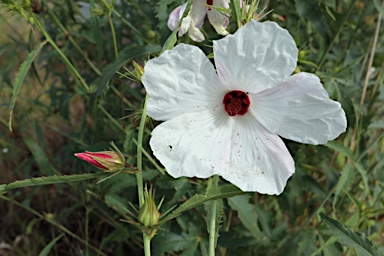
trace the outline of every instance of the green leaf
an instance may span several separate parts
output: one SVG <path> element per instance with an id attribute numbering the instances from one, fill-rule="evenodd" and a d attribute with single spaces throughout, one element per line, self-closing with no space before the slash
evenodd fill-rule
<path id="1" fill-rule="evenodd" d="M 27 145 L 35 160 L 40 169 L 40 173 L 47 175 L 59 174 L 59 173 L 56 169 L 51 163 L 44 151 L 35 141 L 28 137 L 23 137 L 23 142 Z"/>
<path id="2" fill-rule="evenodd" d="M 380 7 L 380 4 L 378 0 L 374 0 L 374 4 L 377 10 L 381 13 L 382 13 L 383 16 L 384 14 L 384 9 L 381 5 Z"/>
<path id="3" fill-rule="evenodd" d="M 119 55 L 118 59 L 114 62 L 110 64 L 103 70 L 103 74 L 101 79 L 98 84 L 98 93 L 101 94 L 105 89 L 110 80 L 117 71 L 125 64 L 131 59 L 139 56 L 144 55 L 160 52 L 161 48 L 159 45 L 147 45 L 147 46 L 136 48 L 131 47 L 123 49 L 119 54 Z"/>
<path id="4" fill-rule="evenodd" d="M 183 212 L 191 209 L 208 201 L 218 199 L 231 197 L 243 194 L 244 192 L 240 190 L 240 189 L 233 185 L 228 185 L 224 186 L 218 187 L 216 188 L 210 189 L 206 195 L 198 194 L 197 194 L 193 196 L 181 205 L 164 219 L 160 221 L 159 225 L 163 224 L 167 221 L 176 217 L 182 213 Z"/>
<path id="5" fill-rule="evenodd" d="M 384 120 L 379 121 L 373 122 L 368 126 L 368 129 L 384 129 Z"/>
<path id="6" fill-rule="evenodd" d="M 249 201 L 251 197 L 250 195 L 242 195 L 234 197 L 228 199 L 228 203 L 232 209 L 236 210 L 238 212 L 238 216 L 242 222 L 243 224 L 251 233 L 257 240 L 259 240 L 263 238 L 263 236 L 259 228 L 257 223 L 258 219 L 258 216 L 254 205 L 250 204 Z"/>
<path id="7" fill-rule="evenodd" d="M 0 194 L 3 194 L 9 191 L 9 190 L 18 188 L 35 186 L 44 185 L 48 185 L 60 183 L 64 183 L 80 181 L 96 178 L 105 174 L 101 173 L 94 173 L 92 174 L 84 174 L 72 175 L 56 176 L 41 177 L 22 180 L 11 182 L 13 183 L 5 184 L 0 184 Z"/>
<path id="8" fill-rule="evenodd" d="M 378 256 L 381 254 L 376 247 L 372 245 L 371 241 L 364 235 L 366 234 L 361 234 L 352 230 L 347 228 L 343 225 L 337 221 L 321 213 L 320 214 L 321 218 L 328 227 L 333 235 L 338 238 L 339 243 L 350 248 L 354 248 L 359 256 Z"/>
<path id="9" fill-rule="evenodd" d="M 303 17 L 309 20 L 309 21 L 317 32 L 325 39 L 328 39 L 328 28 L 326 19 L 319 6 L 318 1 L 314 0 L 295 0 L 296 6 L 296 10 L 300 17 Z"/>
<path id="10" fill-rule="evenodd" d="M 336 141 L 329 141 L 325 146 L 329 148 L 333 149 L 338 152 L 349 158 L 352 162 L 353 166 L 357 169 L 362 178 L 365 190 L 366 195 L 367 194 L 369 193 L 369 189 L 367 173 L 365 169 L 361 163 L 357 161 L 356 160 L 353 154 L 350 150 L 350 149 L 346 147 L 340 143 Z"/>
<path id="11" fill-rule="evenodd" d="M 350 162 L 346 162 L 348 163 L 344 166 L 336 188 L 334 202 L 333 200 L 333 205 L 335 205 L 340 194 L 343 189 L 347 190 L 352 183 L 354 179 L 355 175 L 355 173 L 352 167 Z"/>
<path id="12" fill-rule="evenodd" d="M 16 100 L 26 75 L 31 65 L 35 58 L 42 48 L 47 42 L 48 41 L 43 41 L 39 46 L 38 48 L 29 53 L 27 57 L 23 62 L 20 67 L 20 69 L 16 76 L 15 81 L 13 88 L 13 92 L 11 101 L 10 106 L 10 112 L 8 126 L 10 131 L 12 131 L 12 122 L 13 112 Z"/>
<path id="13" fill-rule="evenodd" d="M 153 255 L 163 255 L 164 252 L 172 251 L 176 251 L 176 252 L 188 249 L 195 247 L 197 242 L 198 242 L 199 237 L 197 236 L 192 236 L 184 233 L 181 235 L 169 232 L 164 233 L 166 234 L 159 233 L 153 240 L 153 244 L 156 246 L 153 246 Z"/>
<path id="14" fill-rule="evenodd" d="M 354 156 L 350 150 L 350 149 L 346 147 L 340 143 L 336 141 L 328 141 L 326 145 L 325 143 L 325 146 L 334 150 L 338 152 L 351 159 L 352 160 L 354 160 L 355 157 Z"/>
<path id="15" fill-rule="evenodd" d="M 173 48 L 177 41 L 177 35 L 178 29 L 175 29 L 167 39 L 162 48 L 161 53 L 162 53 L 167 50 L 171 50 Z"/>
<path id="16" fill-rule="evenodd" d="M 57 244 L 55 243 L 65 235 L 63 234 L 60 235 L 53 240 L 46 246 L 44 248 L 40 253 L 39 256 L 45 256 L 49 255 L 49 253 L 54 245 Z"/>

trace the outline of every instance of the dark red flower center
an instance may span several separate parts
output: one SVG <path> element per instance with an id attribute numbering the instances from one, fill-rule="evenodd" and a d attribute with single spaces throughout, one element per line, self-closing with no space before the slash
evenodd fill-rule
<path id="1" fill-rule="evenodd" d="M 209 6 L 213 5 L 213 0 L 208 0 L 206 1 L 207 5 L 211 5 Z M 208 7 L 208 11 L 212 10 L 211 9 L 211 7 Z"/>
<path id="2" fill-rule="evenodd" d="M 248 96 L 245 92 L 238 90 L 233 90 L 235 91 L 228 92 L 224 97 L 223 101 L 224 107 L 229 116 L 243 115 L 246 114 L 250 105 L 250 101 Z"/>

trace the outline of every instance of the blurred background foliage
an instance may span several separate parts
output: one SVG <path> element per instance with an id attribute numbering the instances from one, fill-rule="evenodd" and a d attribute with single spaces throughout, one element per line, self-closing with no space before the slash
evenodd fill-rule
<path id="1" fill-rule="evenodd" d="M 296 172 L 289 181 L 284 192 L 279 197 L 250 193 L 237 197 L 221 200 L 220 217 L 221 226 L 217 255 L 379 255 L 384 252 L 384 157 L 383 81 L 384 61 L 383 34 L 379 24 L 384 10 L 380 1 L 326 0 L 297 0 L 293 1 L 272 0 L 260 2 L 260 9 L 273 10 L 262 20 L 272 20 L 289 30 L 295 39 L 300 51 L 297 71 L 314 72 L 320 77 L 331 97 L 341 103 L 347 115 L 349 129 L 335 141 L 323 146 L 304 145 L 285 140 L 296 163 Z M 58 174 L 63 175 L 102 172 L 72 156 L 76 152 L 106 150 L 112 140 L 122 150 L 131 164 L 135 165 L 137 129 L 145 93 L 143 87 L 128 70 L 135 73 L 132 59 L 143 67 L 145 60 L 158 55 L 171 32 L 166 25 L 169 13 L 184 1 L 180 0 L 123 0 L 119 1 L 101 0 L 80 1 L 32 0 L 30 7 L 28 1 L 1 0 L 0 8 L 0 184 L 6 184 L 16 180 Z M 125 208 L 134 211 L 128 202 L 138 208 L 136 181 L 135 175 L 119 174 L 98 185 L 95 180 L 72 183 L 22 188 L 10 191 L 0 196 L 0 255 L 37 255 L 45 248 L 50 250 L 50 255 L 142 255 L 142 236 L 140 230 L 120 220 L 130 218 Z M 204 204 L 168 222 L 159 230 L 152 243 L 152 255 L 207 255 L 208 242 Z M 165 197 L 161 212 L 181 203 L 197 193 L 205 193 L 207 180 L 183 178 L 174 179 L 163 173 L 163 168 L 152 156 L 148 143 L 150 131 L 157 123 L 148 119 L 144 141 L 144 181 L 156 188 L 156 202 Z M 57 47 L 49 42 L 40 49 L 27 74 L 17 97 L 12 119 L 12 132 L 8 128 L 10 106 L 15 89 L 15 78 L 21 64 L 32 50 L 36 50 L 48 35 Z M 221 38 L 207 22 L 203 27 L 207 40 L 197 44 L 185 36 L 178 38 L 178 43 L 196 44 L 208 54 L 212 54 L 212 40 Z M 233 34 L 237 29 L 235 20 L 231 20 L 228 30 Z M 67 58 L 79 75 L 75 75 L 62 57 Z M 47 34 L 42 33 L 38 22 Z"/>

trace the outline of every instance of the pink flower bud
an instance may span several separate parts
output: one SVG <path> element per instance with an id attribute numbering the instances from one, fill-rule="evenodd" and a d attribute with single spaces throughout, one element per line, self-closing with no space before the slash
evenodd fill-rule
<path id="1" fill-rule="evenodd" d="M 76 153 L 75 156 L 105 171 L 109 172 L 113 172 L 121 170 L 125 168 L 126 166 L 125 159 L 121 152 L 120 152 L 114 144 L 112 144 L 116 151 L 110 151 L 92 152 L 88 152 L 88 151 L 81 153 Z"/>

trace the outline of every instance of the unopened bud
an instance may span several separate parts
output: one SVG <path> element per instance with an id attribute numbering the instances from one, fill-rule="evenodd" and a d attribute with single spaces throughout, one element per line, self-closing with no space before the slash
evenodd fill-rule
<path id="1" fill-rule="evenodd" d="M 125 158 L 124 157 L 122 153 L 118 150 L 116 146 L 112 143 L 113 148 L 114 147 L 115 151 L 110 151 L 90 152 L 76 153 L 75 156 L 107 172 L 113 172 L 123 170 L 126 166 Z"/>
<path id="2" fill-rule="evenodd" d="M 136 62 L 134 61 L 132 62 L 135 69 L 135 76 L 140 82 L 141 80 L 141 78 L 144 73 L 144 68 Z"/>
<path id="3" fill-rule="evenodd" d="M 151 186 L 148 192 L 147 186 L 146 188 L 145 186 L 144 195 L 144 203 L 139 212 L 138 219 L 138 220 L 144 227 L 149 228 L 156 226 L 159 222 L 160 217 L 161 215 L 154 201 L 154 192 Z"/>

